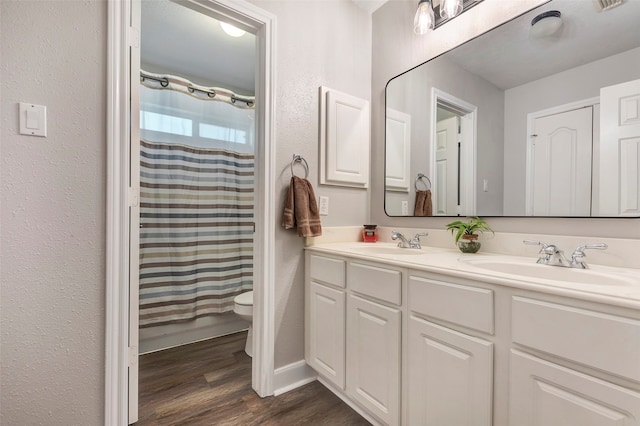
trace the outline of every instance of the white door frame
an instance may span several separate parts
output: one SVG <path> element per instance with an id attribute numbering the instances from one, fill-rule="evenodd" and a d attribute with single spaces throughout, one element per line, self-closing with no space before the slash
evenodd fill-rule
<path id="1" fill-rule="evenodd" d="M 131 88 L 129 53 L 129 47 L 137 45 L 139 38 L 138 30 L 130 26 L 132 0 L 109 0 L 108 5 L 108 58 L 107 159 L 106 300 L 105 381 L 105 425 L 128 425 L 128 369 L 130 356 L 128 339 L 129 321 L 129 209 L 137 193 L 129 189 L 131 108 L 128 102 Z M 275 235 L 275 104 L 275 16 L 243 0 L 184 0 L 189 7 L 234 24 L 256 35 L 258 59 L 257 63 L 256 96 L 257 141 L 255 178 L 256 210 L 256 230 L 254 238 L 254 353 L 252 369 L 252 388 L 262 397 L 273 394 L 275 330 L 274 323 L 274 295 L 275 275 L 274 271 Z"/>
<path id="2" fill-rule="evenodd" d="M 435 170 L 436 172 L 436 160 L 435 151 L 437 135 L 436 128 L 438 103 L 445 104 L 459 111 L 459 115 L 469 122 L 469 125 L 472 129 L 468 132 L 463 132 L 464 142 L 461 151 L 460 175 L 463 188 L 461 195 L 463 211 L 459 213 L 464 216 L 476 215 L 476 161 L 477 157 L 476 153 L 477 137 L 477 106 L 456 97 L 437 88 L 433 87 L 431 95 L 431 107 L 430 158 L 430 180 L 435 186 L 436 182 Z"/>

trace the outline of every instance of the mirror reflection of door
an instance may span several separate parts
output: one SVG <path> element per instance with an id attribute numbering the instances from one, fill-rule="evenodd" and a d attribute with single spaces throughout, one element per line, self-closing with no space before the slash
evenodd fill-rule
<path id="1" fill-rule="evenodd" d="M 459 214 L 458 208 L 460 205 L 460 174 L 459 165 L 460 161 L 459 120 L 458 116 L 442 107 L 438 105 L 438 121 L 436 127 L 436 144 L 435 148 L 436 166 L 436 188 L 435 192 L 436 196 L 436 215 L 445 215 L 450 216 Z"/>
<path id="2" fill-rule="evenodd" d="M 537 216 L 589 216 L 591 212 L 591 182 L 593 131 L 593 108 L 592 106 L 535 118 L 533 122 L 529 153 L 529 175 L 528 190 L 530 202 L 528 213 Z"/>
<path id="3" fill-rule="evenodd" d="M 475 215 L 475 173 L 476 117 L 477 107 L 442 91 L 434 88 L 433 95 L 433 130 L 431 143 L 433 198 L 433 215 L 446 216 Z"/>
<path id="4" fill-rule="evenodd" d="M 602 88 L 600 94 L 602 108 L 601 131 L 601 138 L 599 150 L 600 161 L 599 166 L 605 172 L 599 174 L 599 214 L 609 216 L 630 216 L 637 217 L 640 213 L 640 79 Z"/>

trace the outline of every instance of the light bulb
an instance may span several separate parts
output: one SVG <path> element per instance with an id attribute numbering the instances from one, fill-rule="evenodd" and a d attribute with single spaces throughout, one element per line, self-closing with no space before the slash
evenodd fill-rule
<path id="1" fill-rule="evenodd" d="M 428 30 L 434 28 L 435 17 L 433 9 L 430 0 L 420 0 L 415 16 L 414 21 L 414 31 L 417 35 L 421 35 L 425 34 Z"/>
<path id="2" fill-rule="evenodd" d="M 447 19 L 451 19 L 461 13 L 463 9 L 463 0 L 443 0 L 440 11 L 442 18 Z"/>
<path id="3" fill-rule="evenodd" d="M 225 22 L 220 22 L 220 24 L 223 30 L 230 36 L 235 37 L 239 37 L 245 34 L 245 31 Z"/>

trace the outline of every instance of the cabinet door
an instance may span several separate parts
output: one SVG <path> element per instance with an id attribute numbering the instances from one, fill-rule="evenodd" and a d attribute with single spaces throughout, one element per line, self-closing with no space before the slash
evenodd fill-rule
<path id="1" fill-rule="evenodd" d="M 466 426 L 492 425 L 493 344 L 426 321 L 415 317 L 410 317 L 408 328 L 408 365 L 407 369 L 408 387 L 408 425 Z"/>
<path id="2" fill-rule="evenodd" d="M 399 424 L 400 391 L 401 317 L 400 310 L 369 301 L 351 294 L 348 299 L 347 314 L 347 392 L 350 397 L 386 424 L 391 425 Z"/>
<path id="3" fill-rule="evenodd" d="M 307 358 L 307 363 L 325 378 L 341 389 L 345 388 L 345 292 L 340 290 L 330 288 L 311 281 L 309 288 L 309 352 Z"/>
<path id="4" fill-rule="evenodd" d="M 625 426 L 640 425 L 640 393 L 607 382 L 596 378 L 534 357 L 512 349 L 510 373 L 510 419 L 509 424 L 523 426 L 569 425 L 594 426 L 624 425 Z"/>

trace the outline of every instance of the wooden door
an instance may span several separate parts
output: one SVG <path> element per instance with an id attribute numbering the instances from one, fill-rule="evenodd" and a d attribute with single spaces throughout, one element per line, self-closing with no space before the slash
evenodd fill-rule
<path id="1" fill-rule="evenodd" d="M 599 176 L 599 195 L 598 214 L 602 216 L 636 216 L 640 214 L 640 79 L 601 89 L 601 130 L 599 156 L 600 171 Z"/>
<path id="2" fill-rule="evenodd" d="M 529 192 L 527 212 L 535 216 L 591 216 L 591 184 L 593 125 L 593 107 L 587 107 L 534 119 L 529 151 L 528 194 Z"/>
<path id="3" fill-rule="evenodd" d="M 400 420 L 400 392 L 401 316 L 400 310 L 382 305 L 350 294 L 348 301 L 347 312 L 347 394 L 387 425 L 398 425 Z"/>
<path id="4" fill-rule="evenodd" d="M 460 333 L 416 317 L 410 317 L 408 329 L 408 365 L 407 369 L 408 387 L 408 417 L 406 425 L 469 426 L 492 425 L 493 343 Z"/>

